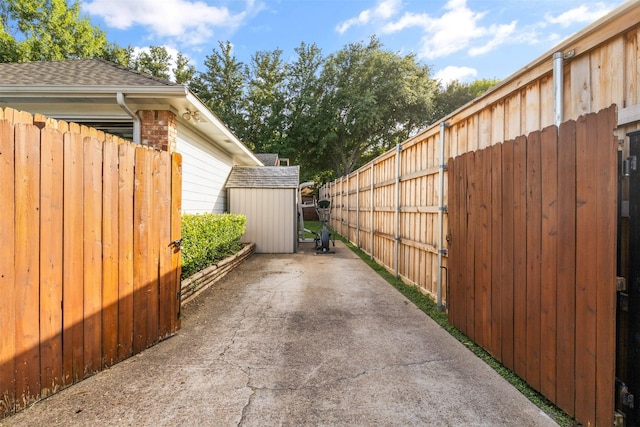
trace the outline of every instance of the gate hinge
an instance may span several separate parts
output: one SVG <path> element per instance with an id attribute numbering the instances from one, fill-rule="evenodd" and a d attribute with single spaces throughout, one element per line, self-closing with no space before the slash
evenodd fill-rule
<path id="1" fill-rule="evenodd" d="M 620 292 L 627 291 L 627 286 L 626 279 L 623 277 L 616 277 L 616 291 Z"/>

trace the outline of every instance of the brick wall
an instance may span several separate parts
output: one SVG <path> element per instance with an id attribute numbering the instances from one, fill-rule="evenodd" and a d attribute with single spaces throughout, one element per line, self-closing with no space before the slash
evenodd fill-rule
<path id="1" fill-rule="evenodd" d="M 174 152 L 176 148 L 177 128 L 176 116 L 173 112 L 166 110 L 143 110 L 138 112 L 141 122 L 141 144 L 156 148 L 163 151 Z"/>

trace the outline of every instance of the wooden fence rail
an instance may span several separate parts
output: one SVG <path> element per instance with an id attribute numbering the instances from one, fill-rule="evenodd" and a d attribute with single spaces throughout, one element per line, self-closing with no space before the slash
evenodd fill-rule
<path id="1" fill-rule="evenodd" d="M 0 326 L 0 418 L 5 416 L 132 355 L 176 332 L 179 326 L 180 253 L 171 243 L 180 238 L 181 156 L 148 149 L 89 128 L 6 109 L 0 111 L 0 241 Z"/>
<path id="2" fill-rule="evenodd" d="M 433 138 L 410 143 L 389 152 L 347 176 L 326 184 L 321 188 L 320 197 L 331 201 L 330 226 L 390 271 L 408 283 L 417 285 L 425 292 L 435 296 L 438 290 L 439 250 L 446 250 L 446 241 L 439 249 L 438 240 L 439 219 L 438 214 L 441 206 L 446 206 L 446 192 L 441 196 L 438 184 L 440 169 L 443 163 L 437 154 L 437 146 Z M 443 226 L 446 230 L 447 218 L 444 214 Z M 446 252 L 443 259 L 443 267 L 447 265 Z M 443 298 L 446 299 L 446 289 L 442 288 Z"/>
<path id="3" fill-rule="evenodd" d="M 615 330 L 616 308 L 617 145 L 613 132 L 616 126 L 615 106 L 595 114 L 590 114 L 562 124 L 559 129 L 554 126 L 481 150 L 464 154 L 449 161 L 449 231 L 451 238 L 449 258 L 449 319 L 453 324 L 527 382 L 584 425 L 612 426 L 614 409 Z"/>

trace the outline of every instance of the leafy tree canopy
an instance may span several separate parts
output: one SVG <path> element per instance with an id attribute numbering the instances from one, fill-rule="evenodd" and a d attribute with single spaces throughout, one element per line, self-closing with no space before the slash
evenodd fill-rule
<path id="1" fill-rule="evenodd" d="M 78 0 L 69 5 L 66 0 L 4 0 L 0 5 L 0 62 L 16 62 L 101 57 L 114 47 L 107 42 L 106 34 L 96 26 L 92 26 L 87 18 L 80 17 L 80 5 Z"/>

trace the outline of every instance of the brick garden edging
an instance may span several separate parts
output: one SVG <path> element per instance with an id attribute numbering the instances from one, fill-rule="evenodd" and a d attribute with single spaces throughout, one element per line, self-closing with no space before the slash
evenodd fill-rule
<path id="1" fill-rule="evenodd" d="M 255 252 L 256 244 L 250 243 L 237 253 L 224 259 L 218 263 L 204 269 L 192 275 L 181 282 L 181 305 L 185 304 L 193 299 L 205 290 L 247 259 Z"/>

